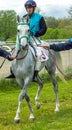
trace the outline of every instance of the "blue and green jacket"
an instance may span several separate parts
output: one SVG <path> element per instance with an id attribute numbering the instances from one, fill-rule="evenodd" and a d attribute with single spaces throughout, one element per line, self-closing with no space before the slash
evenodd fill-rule
<path id="1" fill-rule="evenodd" d="M 42 15 L 41 15 L 37 13 L 33 13 L 30 17 L 28 14 L 22 17 L 24 17 L 28 15 L 30 19 L 29 23 L 30 29 L 30 30 L 35 37 L 39 37 L 45 34 L 47 29 L 45 21 Z"/>

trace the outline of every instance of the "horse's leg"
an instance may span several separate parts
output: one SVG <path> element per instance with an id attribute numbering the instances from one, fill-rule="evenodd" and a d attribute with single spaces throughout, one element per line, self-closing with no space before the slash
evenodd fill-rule
<path id="1" fill-rule="evenodd" d="M 50 76 L 54 89 L 54 90 L 56 97 L 56 106 L 55 110 L 56 112 L 59 111 L 59 106 L 60 108 L 58 97 L 58 85 L 56 80 L 55 69 L 55 67 L 53 65 L 54 68 L 50 68 L 49 70 L 48 66 L 49 65 L 45 66 L 46 69 Z"/>
<path id="2" fill-rule="evenodd" d="M 18 79 L 17 80 L 18 84 L 22 87 L 22 90 L 19 96 L 19 101 L 17 110 L 16 115 L 14 119 L 15 124 L 16 123 L 19 123 L 20 119 L 19 114 L 20 116 L 20 109 L 22 102 L 22 101 L 25 97 L 27 89 L 29 85 L 29 80 L 27 79 L 29 78 L 25 79 L 24 83 L 22 80 Z M 24 84 L 24 85 L 23 86 L 23 84 Z"/>
<path id="3" fill-rule="evenodd" d="M 23 96 L 22 92 L 23 94 L 23 90 L 24 82 L 22 79 L 18 78 L 16 78 L 17 83 L 18 83 L 22 90 L 19 96 L 18 101 L 18 109 L 17 107 L 16 115 L 14 119 L 14 123 L 19 123 L 20 121 L 20 109 L 22 102 Z"/>
<path id="4" fill-rule="evenodd" d="M 55 73 L 54 70 L 52 73 L 52 69 L 50 72 L 48 72 L 52 81 L 53 87 L 54 87 L 54 91 L 56 96 L 56 105 L 55 112 L 59 111 L 59 106 L 60 108 L 58 97 L 58 86 Z"/>
<path id="5" fill-rule="evenodd" d="M 28 96 L 26 92 L 25 97 L 26 101 L 27 101 L 30 112 L 30 119 L 33 120 L 34 120 L 33 109 L 32 109 L 29 96 Z"/>
<path id="6" fill-rule="evenodd" d="M 39 99 L 41 90 L 43 87 L 43 80 L 42 82 L 39 76 L 37 78 L 38 84 L 38 88 L 37 93 L 35 99 L 35 103 L 38 110 L 40 107 Z"/>

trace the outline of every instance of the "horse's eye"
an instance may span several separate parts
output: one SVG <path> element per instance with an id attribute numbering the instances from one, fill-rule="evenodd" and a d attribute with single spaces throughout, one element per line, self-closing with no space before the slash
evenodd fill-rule
<path id="1" fill-rule="evenodd" d="M 19 32 L 20 32 L 20 30 L 16 30 Z"/>
<path id="2" fill-rule="evenodd" d="M 28 29 L 28 32 L 30 32 L 30 29 Z"/>

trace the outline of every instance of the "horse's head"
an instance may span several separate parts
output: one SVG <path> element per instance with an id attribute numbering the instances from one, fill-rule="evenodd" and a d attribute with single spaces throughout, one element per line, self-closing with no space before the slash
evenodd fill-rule
<path id="1" fill-rule="evenodd" d="M 22 45 L 23 49 L 26 49 L 28 46 L 29 32 L 29 27 L 28 23 L 24 22 L 19 22 L 17 28 L 18 36 L 17 34 L 18 41 L 21 47 Z"/>

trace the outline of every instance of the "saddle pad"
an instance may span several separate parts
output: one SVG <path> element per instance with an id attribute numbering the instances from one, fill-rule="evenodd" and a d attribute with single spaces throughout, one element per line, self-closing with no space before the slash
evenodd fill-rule
<path id="1" fill-rule="evenodd" d="M 38 46 L 35 47 L 37 52 L 37 56 L 41 57 L 41 62 L 49 60 L 48 59 L 48 57 L 44 51 L 42 47 L 36 47 Z M 30 46 L 30 49 L 32 53 L 34 56 L 35 58 L 35 53 L 34 49 Z"/>

